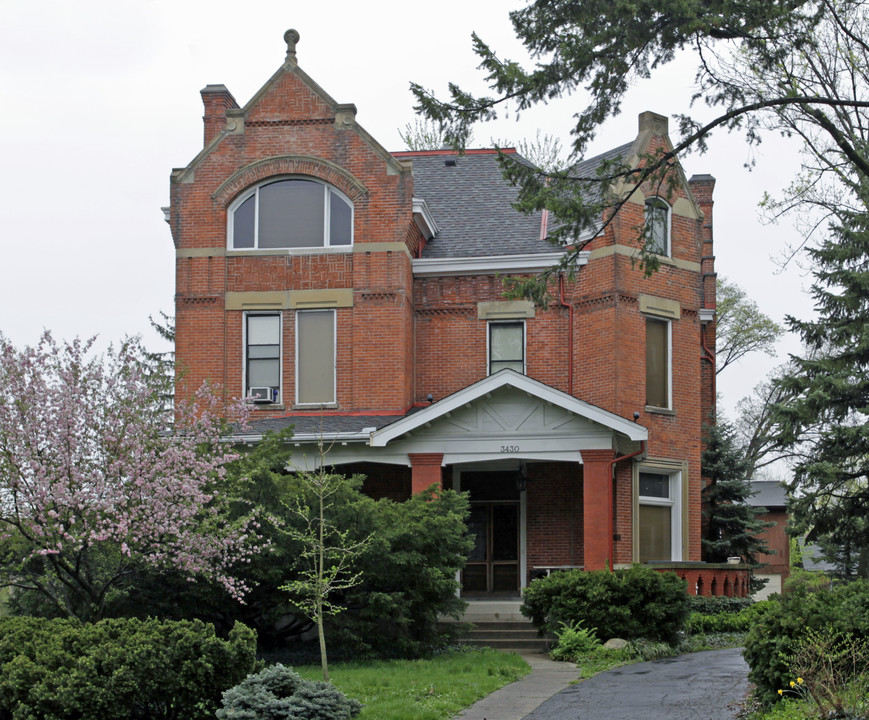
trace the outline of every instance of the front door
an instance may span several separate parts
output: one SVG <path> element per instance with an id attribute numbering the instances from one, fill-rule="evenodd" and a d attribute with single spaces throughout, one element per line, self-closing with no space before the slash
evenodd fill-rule
<path id="1" fill-rule="evenodd" d="M 462 489 L 470 492 L 471 505 L 469 531 L 474 539 L 474 545 L 462 575 L 463 596 L 503 595 L 515 596 L 520 592 L 519 561 L 520 511 L 519 494 L 514 473 L 479 472 L 462 474 Z"/>

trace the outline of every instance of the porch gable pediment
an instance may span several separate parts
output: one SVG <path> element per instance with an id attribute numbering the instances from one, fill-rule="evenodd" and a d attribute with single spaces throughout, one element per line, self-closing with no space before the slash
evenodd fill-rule
<path id="1" fill-rule="evenodd" d="M 456 457 L 463 455 L 496 455 L 507 452 L 529 457 L 550 457 L 567 453 L 574 454 L 585 449 L 613 449 L 617 434 L 630 441 L 646 440 L 649 432 L 643 427 L 511 370 L 504 370 L 370 434 L 371 447 L 414 448 L 414 451 L 426 451 L 439 447 Z"/>

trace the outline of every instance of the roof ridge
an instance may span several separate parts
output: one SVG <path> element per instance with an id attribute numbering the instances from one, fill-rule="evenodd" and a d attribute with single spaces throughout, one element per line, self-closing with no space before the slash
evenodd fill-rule
<path id="1" fill-rule="evenodd" d="M 500 153 L 509 155 L 518 154 L 516 148 L 501 148 L 500 150 L 495 148 L 479 148 L 475 149 L 467 149 L 461 152 L 453 149 L 421 150 L 413 151 L 414 150 L 395 151 L 390 154 L 396 157 L 411 157 L 455 155 L 460 157 L 464 155 L 496 155 Z"/>

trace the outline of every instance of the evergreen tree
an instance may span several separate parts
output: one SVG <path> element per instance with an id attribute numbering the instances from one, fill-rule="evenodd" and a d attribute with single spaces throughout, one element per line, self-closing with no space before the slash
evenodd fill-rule
<path id="1" fill-rule="evenodd" d="M 758 516 L 765 510 L 746 503 L 753 494 L 748 476 L 749 464 L 735 441 L 735 432 L 727 422 L 720 421 L 706 429 L 706 445 L 702 455 L 702 473 L 709 483 L 704 490 L 705 509 L 704 514 L 707 521 L 707 531 L 702 543 L 705 559 L 710 562 L 725 562 L 728 556 L 740 556 L 747 564 L 756 565 L 758 553 L 770 552 L 765 543 L 759 536 L 763 529 L 771 525 L 760 520 Z"/>
<path id="2" fill-rule="evenodd" d="M 777 439 L 784 447 L 801 447 L 791 486 L 793 523 L 798 530 L 809 531 L 809 538 L 827 547 L 830 560 L 837 563 L 842 574 L 867 573 L 866 563 L 843 562 L 842 549 L 847 546 L 847 558 L 863 557 L 869 544 L 869 467 L 869 331 L 869 213 L 849 213 L 820 246 L 809 251 L 815 279 L 812 288 L 818 319 L 808 320 L 787 317 L 789 327 L 800 334 L 806 349 L 805 357 L 793 357 L 792 371 L 779 381 L 789 400 L 776 406 Z M 863 189 L 862 203 L 869 204 L 869 185 Z"/>
<path id="3" fill-rule="evenodd" d="M 480 96 L 450 82 L 447 99 L 418 84 L 411 84 L 419 112 L 438 127 L 447 143 L 463 148 L 475 124 L 522 112 L 571 93 L 584 94 L 566 119 L 573 139 L 569 170 L 552 172 L 532 167 L 507 154 L 500 157 L 505 176 L 518 187 L 516 207 L 525 212 L 547 209 L 560 221 L 548 238 L 564 250 L 560 263 L 533 280 L 514 286 L 511 294 L 537 300 L 557 272 L 573 270 L 587 241 L 614 220 L 635 189 L 654 185 L 657 194 L 669 194 L 676 158 L 694 149 L 704 150 L 714 129 L 742 130 L 749 144 L 757 145 L 768 129 L 800 140 L 803 169 L 781 199 L 765 197 L 764 206 L 774 218 L 796 209 L 809 234 L 842 209 L 852 208 L 856 187 L 869 173 L 865 116 L 869 103 L 869 9 L 863 0 L 609 0 L 529 0 L 526 5 L 509 13 L 516 34 L 532 63 L 502 57 L 478 35 L 473 35 L 473 46 L 490 92 Z M 679 136 L 671 150 L 647 153 L 635 167 L 614 156 L 600 163 L 582 162 L 600 127 L 619 113 L 629 88 L 654 75 L 677 57 L 695 62 L 697 72 L 692 104 L 701 110 L 677 117 Z M 638 230 L 637 257 L 647 273 L 658 269 L 658 258 L 646 234 Z"/>

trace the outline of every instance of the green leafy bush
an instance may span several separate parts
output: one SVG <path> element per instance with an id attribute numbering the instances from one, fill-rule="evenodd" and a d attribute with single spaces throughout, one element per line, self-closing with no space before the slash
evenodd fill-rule
<path id="1" fill-rule="evenodd" d="M 624 570 L 584 572 L 579 570 L 559 572 L 533 582 L 525 590 L 521 611 L 540 629 L 556 634 L 561 626 L 579 622 L 595 630 L 602 640 L 617 637 L 629 640 L 640 637 L 672 643 L 684 625 L 688 613 L 689 603 L 684 581 L 674 573 L 660 573 L 640 564 Z"/>
<path id="2" fill-rule="evenodd" d="M 86 625 L 72 620 L 0 617 L 0 719 L 29 720 L 42 717 L 57 720 L 200 720 L 213 717 L 223 691 L 238 682 L 255 667 L 255 636 L 249 628 L 237 624 L 226 641 L 215 637 L 214 628 L 198 621 L 168 622 L 153 620 L 108 620 Z"/>
<path id="3" fill-rule="evenodd" d="M 550 654 L 553 659 L 559 661 L 576 661 L 582 655 L 595 651 L 601 644 L 593 629 L 582 627 L 582 622 L 578 621 L 571 624 L 564 624 L 561 630 L 557 635 L 557 642 Z"/>
<path id="4" fill-rule="evenodd" d="M 302 678 L 290 668 L 278 664 L 269 667 L 256 674 L 250 675 L 239 684 L 223 693 L 223 705 L 216 713 L 218 720 L 349 720 L 359 714 L 363 706 L 358 700 L 346 697 L 330 683 L 311 681 Z"/>
<path id="5" fill-rule="evenodd" d="M 418 493 L 400 504 L 385 499 L 373 504 L 367 526 L 373 538 L 359 558 L 358 568 L 362 573 L 362 583 L 347 592 L 344 598 L 348 610 L 329 620 L 333 647 L 340 643 L 356 657 L 367 654 L 385 657 L 410 657 L 423 655 L 450 642 L 451 636 L 439 620 L 443 617 L 459 617 L 467 605 L 458 595 L 457 574 L 464 565 L 473 543 L 467 532 L 468 499 L 466 495 L 447 490 L 434 495 L 430 492 Z"/>
<path id="6" fill-rule="evenodd" d="M 712 614 L 705 614 L 698 612 L 691 613 L 686 624 L 686 630 L 690 633 L 724 633 L 747 632 L 761 613 L 767 601 L 750 604 L 737 612 L 729 611 L 724 611 Z"/>
<path id="7" fill-rule="evenodd" d="M 661 659 L 668 657 L 674 657 L 682 652 L 682 648 L 673 645 L 669 643 L 640 638 L 631 641 L 626 649 L 633 657 L 643 662 Z"/>
<path id="8" fill-rule="evenodd" d="M 859 580 L 829 589 L 814 589 L 804 585 L 791 592 L 766 601 L 761 608 L 746 638 L 744 656 L 750 667 L 749 678 L 755 685 L 758 696 L 764 702 L 774 702 L 779 696 L 778 690 L 788 687 L 793 678 L 787 662 L 800 648 L 809 630 L 822 630 L 831 634 L 852 634 L 857 637 L 869 637 L 869 581 Z"/>
<path id="9" fill-rule="evenodd" d="M 734 614 L 752 606 L 756 603 L 750 598 L 729 597 L 721 596 L 700 596 L 689 596 L 690 612 L 708 615 L 716 615 L 722 613 L 727 613 Z"/>
<path id="10" fill-rule="evenodd" d="M 787 658 L 789 668 L 794 679 L 790 680 L 786 689 L 778 691 L 782 695 L 786 694 L 811 701 L 816 705 L 819 718 L 869 718 L 869 638 L 855 636 L 849 632 L 843 633 L 827 630 L 817 630 L 809 628 L 802 639 L 795 654 Z"/>

